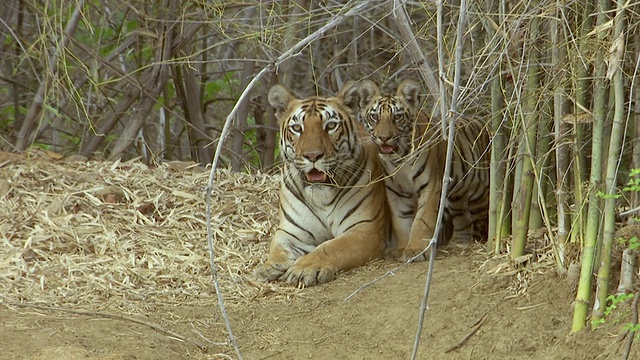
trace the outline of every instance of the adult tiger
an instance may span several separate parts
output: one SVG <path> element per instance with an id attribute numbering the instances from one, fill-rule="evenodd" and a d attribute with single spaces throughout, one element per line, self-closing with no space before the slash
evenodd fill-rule
<path id="1" fill-rule="evenodd" d="M 421 252 L 433 236 L 442 186 L 446 154 L 446 143 L 440 135 L 439 128 L 420 108 L 419 96 L 420 86 L 417 82 L 409 79 L 399 84 L 396 95 L 381 95 L 378 85 L 367 79 L 360 83 L 357 91 L 360 98 L 360 119 L 379 150 L 379 156 L 387 177 L 385 181 L 397 246 L 388 251 L 389 256 L 405 261 Z M 467 242 L 473 238 L 487 239 L 489 172 L 488 159 L 489 135 L 483 123 L 473 119 L 461 118 L 456 121 L 452 170 L 444 219 L 450 233 L 439 239 L 451 237 L 454 242 Z"/>
<path id="2" fill-rule="evenodd" d="M 288 89 L 280 85 L 276 85 L 269 90 L 268 101 L 275 110 L 280 125 L 280 147 L 284 163 L 280 193 L 279 214 L 279 225 L 270 243 L 270 250 L 267 261 L 254 272 L 258 278 L 271 281 L 279 279 L 292 284 L 306 286 L 328 282 L 334 278 L 337 272 L 362 265 L 372 259 L 382 257 L 385 242 L 390 236 L 391 228 L 384 190 L 383 173 L 378 161 L 376 147 L 368 141 L 368 136 L 356 119 L 349 104 L 358 104 L 351 100 L 355 95 L 350 86 L 346 86 L 335 98 L 311 97 L 304 99 L 296 99 Z M 362 140 L 368 143 L 365 147 Z"/>

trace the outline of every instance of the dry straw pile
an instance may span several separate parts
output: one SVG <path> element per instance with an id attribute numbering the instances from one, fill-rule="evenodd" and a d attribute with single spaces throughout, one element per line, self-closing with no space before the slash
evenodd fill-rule
<path id="1" fill-rule="evenodd" d="M 208 173 L 194 165 L 182 163 L 168 163 L 152 168 L 137 162 L 76 162 L 33 155 L 21 156 L 0 153 L 0 301 L 7 304 L 20 302 L 54 306 L 73 305 L 95 309 L 117 308 L 130 313 L 141 312 L 143 302 L 194 304 L 216 304 L 206 241 L 205 195 Z M 244 303 L 264 294 L 289 296 L 296 289 L 253 281 L 251 271 L 266 255 L 268 241 L 276 223 L 278 178 L 268 175 L 250 175 L 220 171 L 213 190 L 212 223 L 218 271 L 225 300 L 231 306 Z"/>

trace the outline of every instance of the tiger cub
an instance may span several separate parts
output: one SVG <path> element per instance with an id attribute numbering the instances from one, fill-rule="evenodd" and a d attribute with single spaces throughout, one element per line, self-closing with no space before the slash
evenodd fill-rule
<path id="1" fill-rule="evenodd" d="M 267 261 L 255 271 L 257 277 L 267 281 L 280 280 L 299 286 L 308 286 L 332 281 L 339 271 L 361 266 L 370 260 L 382 257 L 385 243 L 390 236 L 391 227 L 385 193 L 382 170 L 377 159 L 377 147 L 370 142 L 361 124 L 357 122 L 350 104 L 358 105 L 347 96 L 346 87 L 335 97 L 310 97 L 298 100 L 285 86 L 276 85 L 269 90 L 268 101 L 275 110 L 280 127 L 280 150 L 284 161 L 279 204 L 279 225 L 270 243 L 270 250 Z"/>
<path id="2" fill-rule="evenodd" d="M 440 126 L 434 122 L 420 109 L 419 92 L 421 88 L 417 82 L 409 79 L 400 84 L 395 95 L 381 95 L 378 85 L 367 79 L 357 85 L 361 111 L 359 117 L 378 149 L 379 157 L 386 174 L 386 192 L 391 210 L 394 235 L 397 246 L 387 251 L 387 256 L 405 261 L 420 253 L 428 244 L 434 233 L 443 179 L 446 154 L 446 144 L 439 132 Z M 486 239 L 487 233 L 489 181 L 489 135 L 483 124 L 477 120 L 461 118 L 456 121 L 456 129 L 451 176 L 452 181 L 449 185 L 444 217 L 445 226 L 449 226 L 449 234 L 439 238 L 439 243 L 448 236 L 456 243 L 466 243 L 473 238 Z M 425 255 L 416 260 L 425 260 Z"/>

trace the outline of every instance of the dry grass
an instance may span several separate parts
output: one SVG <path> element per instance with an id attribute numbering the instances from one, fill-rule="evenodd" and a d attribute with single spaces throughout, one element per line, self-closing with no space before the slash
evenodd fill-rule
<path id="1" fill-rule="evenodd" d="M 216 305 L 207 250 L 204 194 L 208 173 L 192 164 L 175 162 L 152 168 L 138 162 L 65 161 L 42 153 L 34 153 L 24 156 L 0 153 L 0 301 L 6 304 L 21 302 L 55 306 L 71 305 L 96 309 L 116 309 L 130 313 L 140 313 L 146 302 Z M 220 171 L 213 192 L 212 222 L 216 257 L 221 285 L 226 302 L 232 306 L 240 304 L 265 294 L 288 297 L 298 293 L 296 288 L 256 282 L 251 275 L 253 268 L 265 258 L 269 240 L 276 222 L 278 178 L 270 175 L 250 175 Z"/>

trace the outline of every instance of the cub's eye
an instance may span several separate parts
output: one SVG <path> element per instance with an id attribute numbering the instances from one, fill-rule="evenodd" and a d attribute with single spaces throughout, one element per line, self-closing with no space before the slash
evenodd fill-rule
<path id="1" fill-rule="evenodd" d="M 379 114 L 375 113 L 371 113 L 370 115 L 369 113 L 369 118 L 372 122 L 376 122 L 376 124 L 379 120 Z"/>
<path id="2" fill-rule="evenodd" d="M 301 133 L 302 131 L 302 126 L 299 124 L 293 124 L 289 126 L 290 131 L 294 132 L 295 133 Z"/>
<path id="3" fill-rule="evenodd" d="M 325 126 L 325 130 L 327 131 L 331 131 L 337 129 L 339 124 L 338 122 L 328 122 Z"/>
<path id="4" fill-rule="evenodd" d="M 397 113 L 395 114 L 394 115 L 394 121 L 397 121 L 395 122 L 402 120 L 404 116 L 403 115 L 402 113 Z"/>

